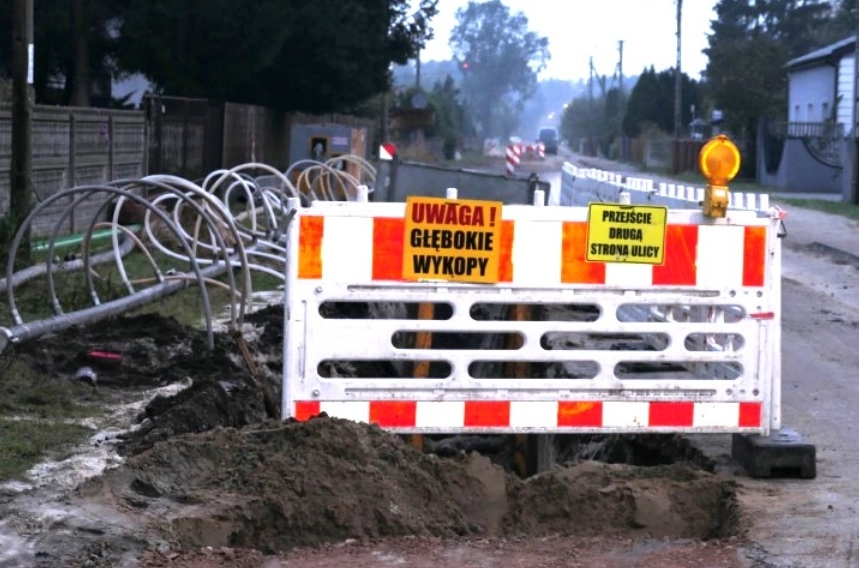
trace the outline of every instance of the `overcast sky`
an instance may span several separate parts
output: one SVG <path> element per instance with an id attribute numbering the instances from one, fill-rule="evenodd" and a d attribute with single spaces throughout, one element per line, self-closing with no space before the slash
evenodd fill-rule
<path id="1" fill-rule="evenodd" d="M 502 0 L 512 13 L 521 12 L 528 18 L 529 29 L 548 38 L 551 57 L 540 77 L 572 80 L 588 78 L 589 59 L 592 55 L 597 74 L 612 76 L 619 61 L 618 41 L 623 40 L 623 75 L 635 75 L 651 65 L 658 71 L 674 67 L 676 60 L 676 0 Z M 687 0 L 683 3 L 681 70 L 697 80 L 708 62 L 702 51 L 707 45 L 707 35 L 710 31 L 710 23 L 715 17 L 714 7 L 718 0 Z M 456 9 L 466 7 L 469 0 L 439 0 L 439 13 L 432 21 L 435 37 L 421 54 L 421 61 L 450 60 L 449 35 L 456 22 Z"/>

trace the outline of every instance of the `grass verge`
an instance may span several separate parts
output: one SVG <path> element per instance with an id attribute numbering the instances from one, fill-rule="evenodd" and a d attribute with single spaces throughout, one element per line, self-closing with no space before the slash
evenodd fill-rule
<path id="1" fill-rule="evenodd" d="M 0 482 L 24 479 L 26 472 L 38 463 L 49 457 L 60 459 L 68 457 L 70 447 L 80 443 L 92 434 L 91 430 L 81 425 L 57 421 L 53 419 L 39 419 L 11 420 L 0 417 Z"/>
<path id="2" fill-rule="evenodd" d="M 155 312 L 171 316 L 184 325 L 198 326 L 203 319 L 203 304 L 199 288 L 189 281 L 189 286 L 185 289 L 134 311 L 131 315 Z M 50 317 L 53 313 L 50 304 L 46 278 L 40 277 L 17 288 L 15 292 L 16 305 L 25 322 Z M 54 284 L 59 301 L 64 313 L 89 307 L 93 304 L 83 272 L 77 271 L 68 273 L 54 273 Z M 128 295 L 116 264 L 106 264 L 94 268 L 94 287 L 99 298 L 102 303 Z M 151 286 L 154 273 L 145 255 L 139 252 L 131 252 L 125 259 L 125 269 L 128 277 L 134 284 L 136 291 Z M 207 289 L 212 310 L 216 314 L 220 313 L 229 302 L 228 290 L 210 284 Z M 254 291 L 276 289 L 282 282 L 272 276 L 252 271 L 251 285 Z M 162 254 L 152 254 L 163 274 L 172 268 L 183 273 L 189 270 L 188 265 Z M 8 302 L 4 293 L 0 298 L 0 325 L 10 325 Z M 217 279 L 226 283 L 226 275 Z M 236 285 L 240 288 L 238 271 Z"/>
<path id="3" fill-rule="evenodd" d="M 4 367 L 0 375 L 0 482 L 15 479 L 23 479 L 30 468 L 46 458 L 62 459 L 67 457 L 70 447 L 85 441 L 93 431 L 79 423 L 80 419 L 103 415 L 104 399 L 98 390 L 57 377 L 40 376 L 11 355 L 3 361 Z"/>

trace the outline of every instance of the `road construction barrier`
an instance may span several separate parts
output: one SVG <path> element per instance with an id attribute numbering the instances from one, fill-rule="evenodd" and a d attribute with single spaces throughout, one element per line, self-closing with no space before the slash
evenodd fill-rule
<path id="1" fill-rule="evenodd" d="M 403 203 L 314 203 L 307 209 L 290 200 L 295 217 L 287 232 L 287 262 L 282 417 L 305 420 L 319 413 L 370 423 L 400 433 L 529 433 L 744 432 L 765 434 L 780 427 L 780 245 L 776 220 L 742 210 L 722 219 L 705 218 L 700 211 L 598 203 L 586 207 L 551 207 L 418 197 Z M 410 316 L 385 319 L 361 317 L 356 306 L 396 302 L 410 307 Z M 528 322 L 498 315 L 500 306 L 530 305 L 533 314 Z M 429 373 L 397 374 L 390 368 L 428 364 Z M 524 379 L 508 369 L 526 363 L 532 374 Z M 432 318 L 416 315 L 415 306 L 433 304 Z M 416 345 L 415 336 L 433 334 L 432 346 Z M 486 341 L 497 336 L 516 341 Z"/>
<path id="2" fill-rule="evenodd" d="M 699 209 L 704 198 L 704 188 L 669 182 L 657 182 L 650 178 L 634 176 L 592 168 L 581 168 L 567 162 L 563 166 L 562 171 L 560 205 L 569 206 L 582 206 L 594 201 L 616 202 L 620 191 L 628 192 L 632 204 L 651 204 L 683 209 Z M 761 216 L 766 216 L 772 213 L 768 194 L 760 194 L 731 191 L 729 208 L 733 210 L 742 210 L 755 211 Z"/>
<path id="3" fill-rule="evenodd" d="M 506 169 L 507 175 L 513 176 L 518 165 L 519 166 L 521 158 L 521 145 L 517 144 L 508 144 L 506 150 Z"/>

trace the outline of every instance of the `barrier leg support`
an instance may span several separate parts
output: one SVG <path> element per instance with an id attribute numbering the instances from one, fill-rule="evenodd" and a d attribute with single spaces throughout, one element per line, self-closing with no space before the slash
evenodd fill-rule
<path id="1" fill-rule="evenodd" d="M 515 444 L 514 463 L 517 471 L 523 478 L 552 469 L 556 459 L 554 434 L 517 434 L 515 438 Z M 530 367 L 526 362 L 508 363 L 507 376 L 518 379 L 527 379 L 530 374 Z M 528 321 L 531 317 L 531 307 L 526 305 L 515 305 L 510 307 L 510 319 L 516 321 Z M 507 347 L 511 349 L 518 348 L 518 336 L 508 336 Z"/>
<path id="2" fill-rule="evenodd" d="M 747 472 L 751 477 L 760 478 L 786 477 L 812 479 L 816 477 L 816 448 L 795 431 L 787 428 L 772 432 L 770 436 L 734 434 L 732 440 L 732 456 Z"/>
<path id="3" fill-rule="evenodd" d="M 430 349 L 432 346 L 432 333 L 428 332 L 420 332 L 416 334 L 415 343 L 415 349 Z M 418 319 L 423 320 L 432 320 L 434 317 L 435 304 L 427 303 L 421 303 L 418 308 Z M 428 361 L 422 361 L 414 364 L 413 377 L 418 378 L 425 378 L 429 376 L 430 364 Z M 423 451 L 424 440 L 422 434 L 412 434 L 409 440 L 410 444 L 417 449 Z"/>

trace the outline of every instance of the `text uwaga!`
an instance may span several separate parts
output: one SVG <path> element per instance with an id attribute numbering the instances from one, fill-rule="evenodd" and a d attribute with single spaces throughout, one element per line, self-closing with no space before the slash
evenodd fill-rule
<path id="1" fill-rule="evenodd" d="M 489 223 L 490 227 L 494 226 L 495 209 L 490 209 L 490 219 L 486 219 L 484 208 L 454 203 L 418 203 L 412 210 L 412 221 L 416 223 L 439 224 L 465 228 L 445 229 L 437 229 L 413 228 L 409 235 L 409 244 L 414 249 L 422 249 L 436 253 L 416 254 L 412 256 L 414 274 L 422 274 L 440 276 L 485 276 L 489 261 L 487 257 L 463 255 L 462 252 L 481 253 L 491 253 L 495 246 L 495 233 L 491 230 L 480 230 Z M 460 254 L 444 254 L 447 252 Z"/>

